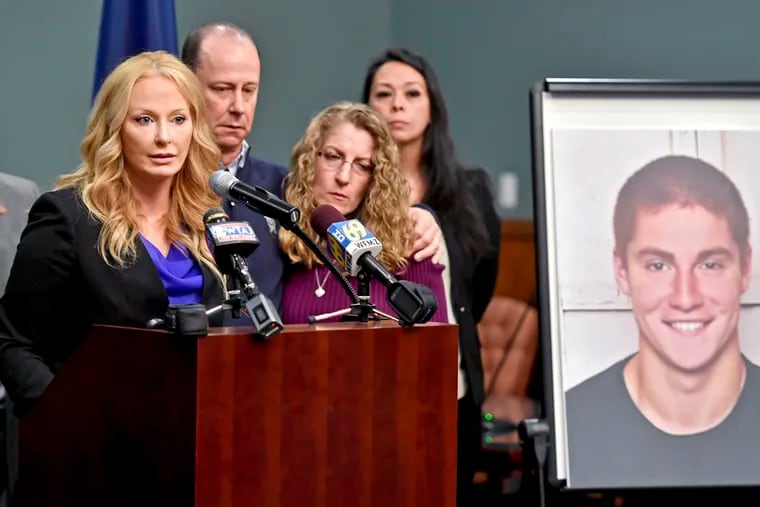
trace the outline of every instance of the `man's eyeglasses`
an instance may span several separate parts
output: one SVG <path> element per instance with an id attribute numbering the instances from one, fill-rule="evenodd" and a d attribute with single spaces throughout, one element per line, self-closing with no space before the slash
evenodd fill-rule
<path id="1" fill-rule="evenodd" d="M 342 168 L 345 163 L 349 162 L 344 156 L 336 152 L 328 151 L 320 151 L 316 154 L 323 158 L 326 167 L 330 169 L 335 170 Z M 350 162 L 351 169 L 353 173 L 359 176 L 368 177 L 374 172 L 374 165 L 370 162 L 366 160 L 354 160 Z"/>

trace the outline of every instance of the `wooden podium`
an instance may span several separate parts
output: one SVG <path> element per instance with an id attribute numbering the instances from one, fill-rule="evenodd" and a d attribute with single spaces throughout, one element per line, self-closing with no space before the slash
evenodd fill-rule
<path id="1" fill-rule="evenodd" d="M 47 389 L 43 397 L 20 422 L 19 471 L 13 506 L 95 505 L 104 507 L 128 505 L 305 507 L 395 507 L 454 506 L 456 485 L 457 327 L 433 323 L 404 329 L 392 322 L 349 323 L 289 326 L 269 342 L 253 341 L 250 328 L 221 328 L 200 339 L 174 336 L 162 331 L 96 326 Z"/>

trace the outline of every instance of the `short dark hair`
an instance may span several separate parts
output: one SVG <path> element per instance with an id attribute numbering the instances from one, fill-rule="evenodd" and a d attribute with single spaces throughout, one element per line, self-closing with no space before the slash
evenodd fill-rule
<path id="1" fill-rule="evenodd" d="M 649 162 L 629 177 L 619 191 L 614 211 L 613 224 L 616 248 L 621 258 L 625 261 L 627 248 L 633 237 L 639 210 L 656 210 L 667 205 L 676 205 L 684 207 L 697 205 L 726 220 L 732 237 L 738 247 L 743 260 L 749 244 L 749 216 L 740 192 L 727 175 L 712 165 L 698 158 L 679 155 L 673 155 L 659 158 Z"/>
<path id="2" fill-rule="evenodd" d="M 250 40 L 253 44 L 253 38 L 247 31 L 232 23 L 224 21 L 225 22 L 211 22 L 197 27 L 189 32 L 183 44 L 181 52 L 181 60 L 195 73 L 200 65 L 200 60 L 199 56 L 202 43 L 205 38 L 212 30 L 223 31 L 235 34 L 242 38 Z"/>

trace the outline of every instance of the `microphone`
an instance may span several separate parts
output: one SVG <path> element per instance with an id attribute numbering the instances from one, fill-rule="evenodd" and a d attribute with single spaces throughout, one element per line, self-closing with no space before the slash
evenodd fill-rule
<path id="1" fill-rule="evenodd" d="M 227 197 L 241 201 L 250 209 L 262 215 L 275 219 L 286 229 L 290 230 L 298 223 L 301 213 L 299 209 L 286 201 L 281 199 L 271 192 L 262 187 L 249 185 L 243 182 L 227 171 L 223 170 L 216 170 L 209 178 L 209 186 L 217 195 L 223 198 Z"/>
<path id="2" fill-rule="evenodd" d="M 428 322 L 438 308 L 438 302 L 428 287 L 405 280 L 398 280 L 376 257 L 382 249 L 382 244 L 359 220 L 353 219 L 349 220 L 331 205 L 320 205 L 312 213 L 310 223 L 314 231 L 327 241 L 330 250 L 340 267 L 355 276 L 363 272 L 379 280 L 387 289 L 387 301 L 399 317 L 399 324 L 409 325 Z"/>
<path id="3" fill-rule="evenodd" d="M 228 275 L 236 275 L 235 266 L 240 263 L 238 257 L 246 258 L 258 247 L 259 241 L 252 227 L 248 222 L 242 221 L 231 222 L 226 212 L 219 208 L 212 208 L 205 213 L 203 219 L 208 237 L 214 247 L 214 258 L 222 273 Z"/>
<path id="4" fill-rule="evenodd" d="M 388 272 L 375 258 L 382 249 L 382 243 L 357 220 L 348 220 L 335 208 L 329 205 L 323 205 L 316 208 L 313 213 L 310 222 L 313 229 L 321 236 L 327 238 L 328 247 L 339 266 L 352 276 L 356 276 L 363 269 L 365 264 L 372 263 L 371 269 L 382 275 Z M 324 235 L 321 231 L 325 231 Z"/>
<path id="5" fill-rule="evenodd" d="M 248 207 L 258 213 L 276 219 L 286 229 L 290 231 L 296 236 L 317 256 L 339 281 L 352 302 L 359 302 L 358 296 L 351 285 L 336 266 L 329 259 L 318 246 L 298 225 L 301 214 L 300 210 L 262 187 L 247 185 L 225 170 L 218 170 L 209 177 L 209 184 L 212 190 L 219 196 L 224 198 L 228 197 L 240 200 Z"/>
<path id="6" fill-rule="evenodd" d="M 234 276 L 242 285 L 242 290 L 246 297 L 245 307 L 256 331 L 257 336 L 267 339 L 280 332 L 284 328 L 281 319 L 274 305 L 268 297 L 260 292 L 253 279 L 245 259 L 252 253 L 259 244 L 258 239 L 250 224 L 244 221 L 229 222 L 229 217 L 222 209 L 214 208 L 205 213 L 203 218 L 206 228 L 208 238 L 213 245 L 214 258 L 222 273 L 229 276 Z"/>

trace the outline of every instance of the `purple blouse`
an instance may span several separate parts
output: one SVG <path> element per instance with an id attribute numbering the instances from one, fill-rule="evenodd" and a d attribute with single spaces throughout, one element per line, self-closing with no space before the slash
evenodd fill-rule
<path id="1" fill-rule="evenodd" d="M 315 270 L 297 269 L 288 277 L 284 284 L 281 317 L 284 324 L 308 323 L 308 317 L 311 316 L 335 311 L 350 307 L 351 302 L 343 287 L 324 266 L 319 265 Z M 445 289 L 442 274 L 444 264 L 433 264 L 430 258 L 419 263 L 410 258 L 405 273 L 394 273 L 397 278 L 407 280 L 424 285 L 431 289 L 438 302 L 438 308 L 431 321 L 448 323 Z M 394 316 L 397 316 L 386 301 L 386 288 L 377 280 L 373 278 L 370 283 L 370 301 L 379 310 Z M 358 292 L 358 284 L 355 277 L 349 277 L 349 282 Z M 325 293 L 319 298 L 315 292 L 320 284 Z M 319 322 L 337 322 L 342 317 L 333 317 Z"/>
<path id="2" fill-rule="evenodd" d="M 192 256 L 186 247 L 172 244 L 166 257 L 164 257 L 160 250 L 141 234 L 139 235 L 149 254 L 163 282 L 170 304 L 197 304 L 201 302 L 204 284 L 203 273 L 198 263 Z"/>

